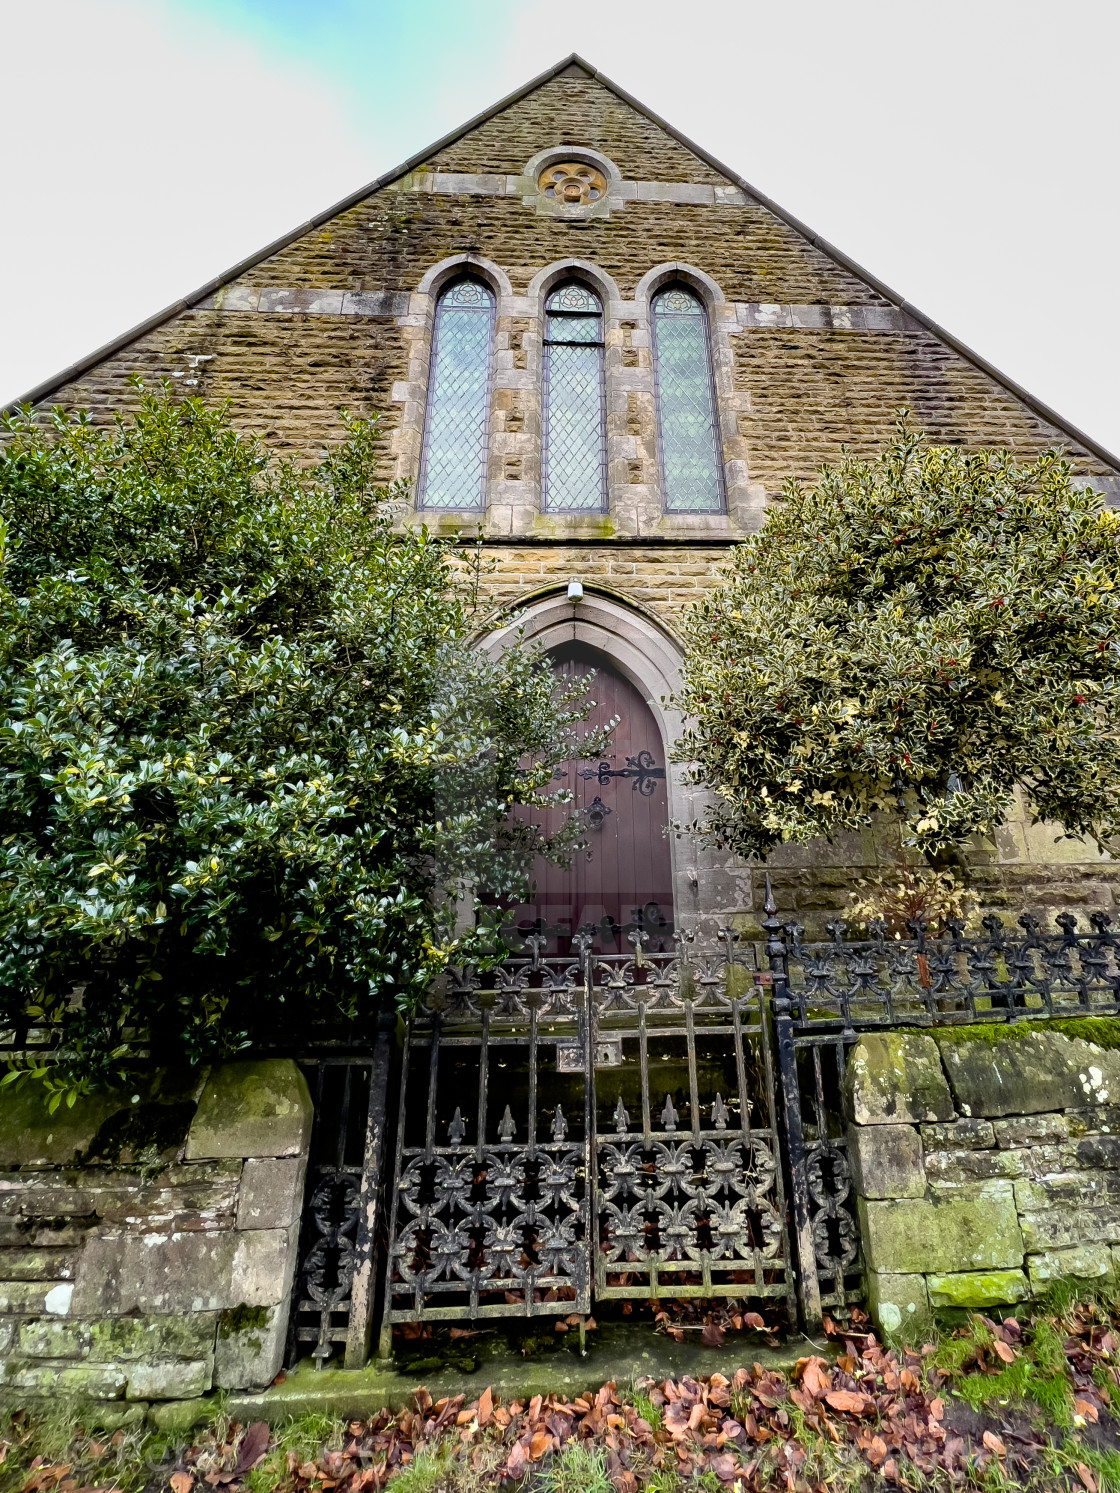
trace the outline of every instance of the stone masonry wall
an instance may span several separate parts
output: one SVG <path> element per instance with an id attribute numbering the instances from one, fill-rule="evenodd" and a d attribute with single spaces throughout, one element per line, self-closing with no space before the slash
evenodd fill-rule
<path id="1" fill-rule="evenodd" d="M 304 1078 L 289 1060 L 230 1063 L 182 1077 L 156 1072 L 136 1090 L 99 1092 L 48 1115 L 41 1088 L 0 1090 L 0 1359 L 0 1395 L 74 1393 L 102 1401 L 182 1401 L 213 1388 L 265 1387 L 282 1365 L 313 1108 Z"/>
<path id="2" fill-rule="evenodd" d="M 851 1050 L 845 1077 L 848 1135 L 872 1313 L 879 1326 L 893 1333 L 939 1309 L 1008 1306 L 1038 1294 L 1058 1279 L 1093 1280 L 1120 1274 L 1120 1051 L 1110 1050 L 1120 1037 L 1107 1019 L 1066 1021 L 866 1035 Z"/>
<path id="3" fill-rule="evenodd" d="M 485 512 L 415 512 L 406 506 L 402 522 L 423 518 L 441 533 L 481 531 L 492 568 L 481 580 L 487 606 L 507 612 L 576 578 L 625 610 L 643 611 L 672 639 L 684 609 L 717 584 L 731 544 L 758 525 L 786 478 L 809 479 L 843 447 L 871 456 L 890 435 L 896 409 L 906 403 L 935 439 L 968 446 L 1005 445 L 1026 460 L 1055 445 L 1066 447 L 1078 475 L 1120 500 L 1120 473 L 1058 429 L 843 264 L 577 64 L 476 124 L 411 170 L 316 225 L 53 390 L 43 403 L 86 408 L 102 423 L 136 403 L 133 375 L 212 402 L 228 401 L 234 425 L 284 452 L 310 456 L 343 435 L 340 410 L 381 417 L 386 434 L 382 477 L 416 479 L 419 469 L 435 300 L 444 276 L 470 271 L 488 278 L 496 300 Z M 563 264 L 590 277 L 603 300 L 608 511 L 602 514 L 549 513 L 541 508 L 543 291 Z M 724 515 L 666 514 L 661 499 L 648 291 L 665 274 L 685 276 L 706 300 L 727 499 Z M 977 855 L 972 878 L 986 910 L 1116 907 L 1120 872 L 1093 850 L 1019 818 Z M 798 917 L 814 936 L 846 905 L 854 882 L 881 863 L 881 844 L 869 833 L 836 846 L 788 847 L 770 865 L 783 914 Z M 761 906 L 760 875 L 740 860 L 680 844 L 675 892 L 678 909 L 754 931 Z M 599 153 L 620 177 L 588 214 L 557 213 L 539 195 L 534 159 L 567 148 Z"/>

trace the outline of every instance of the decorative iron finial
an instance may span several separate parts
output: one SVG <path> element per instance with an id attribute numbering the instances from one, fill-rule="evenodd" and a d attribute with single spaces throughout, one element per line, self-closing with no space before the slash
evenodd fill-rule
<path id="1" fill-rule="evenodd" d="M 561 1106 L 558 1102 L 551 1126 L 551 1132 L 555 1141 L 560 1142 L 564 1140 L 568 1130 L 568 1123 L 563 1115 Z"/>
<path id="2" fill-rule="evenodd" d="M 774 896 L 769 871 L 765 875 L 765 889 L 764 912 L 770 917 L 774 916 L 777 911 L 777 905 Z"/>
<path id="3" fill-rule="evenodd" d="M 511 1142 L 515 1134 L 516 1128 L 509 1105 L 507 1104 L 498 1132 L 500 1140 L 505 1143 Z"/>
<path id="4" fill-rule="evenodd" d="M 665 1105 L 662 1111 L 661 1120 L 666 1131 L 670 1133 L 675 1132 L 679 1116 L 673 1105 L 671 1095 L 667 1094 Z"/>
<path id="5" fill-rule="evenodd" d="M 465 1135 L 465 1126 L 461 1116 L 460 1109 L 457 1105 L 452 1119 L 448 1127 L 448 1134 L 451 1144 L 458 1145 L 462 1143 Z"/>
<path id="6" fill-rule="evenodd" d="M 622 1136 L 628 1133 L 630 1118 L 620 1095 L 614 1112 L 615 1130 L 618 1135 Z"/>
<path id="7" fill-rule="evenodd" d="M 720 1131 L 726 1130 L 728 1121 L 730 1117 L 730 1113 L 722 1098 L 721 1094 L 717 1092 L 712 1108 L 712 1117 L 715 1128 Z"/>

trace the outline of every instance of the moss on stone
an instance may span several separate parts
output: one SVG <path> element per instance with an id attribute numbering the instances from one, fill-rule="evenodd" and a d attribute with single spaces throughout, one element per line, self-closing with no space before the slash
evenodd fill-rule
<path id="1" fill-rule="evenodd" d="M 1084 1041 L 1105 1050 L 1120 1050 L 1120 1024 L 1114 1017 L 1084 1017 L 1056 1018 L 1029 1017 L 1009 1024 L 1001 1021 L 988 1023 L 935 1028 L 937 1037 L 951 1037 L 952 1041 L 979 1042 L 994 1047 L 1003 1042 L 1019 1040 L 1045 1032 L 1057 1033 L 1068 1038 Z"/>
<path id="2" fill-rule="evenodd" d="M 176 1152 L 185 1140 L 196 1109 L 193 1100 L 177 1103 L 150 1102 L 120 1110 L 101 1124 L 87 1149 L 78 1159 L 80 1165 L 100 1164 L 158 1166 L 162 1160 Z"/>
<path id="3" fill-rule="evenodd" d="M 269 1308 L 264 1306 L 252 1306 L 242 1303 L 237 1306 L 223 1311 L 219 1316 L 218 1331 L 221 1337 L 228 1340 L 232 1335 L 251 1331 L 262 1332 L 268 1327 L 270 1316 Z"/>

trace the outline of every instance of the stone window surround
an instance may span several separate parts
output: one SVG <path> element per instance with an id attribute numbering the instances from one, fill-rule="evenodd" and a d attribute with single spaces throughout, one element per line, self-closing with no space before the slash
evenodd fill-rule
<path id="1" fill-rule="evenodd" d="M 487 535 L 604 535 L 603 515 L 542 513 L 541 436 L 544 300 L 563 279 L 584 279 L 603 300 L 607 423 L 608 534 L 731 537 L 758 527 L 765 504 L 765 488 L 750 482 L 745 440 L 738 431 L 738 416 L 750 410 L 749 394 L 734 390 L 732 337 L 742 330 L 738 310 L 709 275 L 694 266 L 674 261 L 655 265 L 640 279 L 633 300 L 624 300 L 614 280 L 596 264 L 571 256 L 554 262 L 535 274 L 524 295 L 514 295 L 507 273 L 488 258 L 469 252 L 450 256 L 429 269 L 409 299 L 408 310 L 395 319 L 409 345 L 408 378 L 393 385 L 392 400 L 404 407 L 392 445 L 396 478 L 415 480 L 419 469 L 435 305 L 447 282 L 470 272 L 488 284 L 497 299 L 491 394 L 489 463 L 485 512 L 424 510 L 426 521 L 452 528 L 477 517 Z M 650 298 L 674 280 L 686 285 L 702 298 L 708 321 L 712 369 L 723 454 L 727 512 L 716 514 L 668 513 L 663 511 L 657 453 L 650 319 Z"/>

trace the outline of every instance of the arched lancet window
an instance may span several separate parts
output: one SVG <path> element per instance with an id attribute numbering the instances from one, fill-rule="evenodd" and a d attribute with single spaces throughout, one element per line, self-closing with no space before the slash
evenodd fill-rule
<path id="1" fill-rule="evenodd" d="M 484 507 L 492 341 L 495 301 L 491 290 L 478 280 L 462 279 L 445 289 L 439 299 L 435 315 L 418 498 L 422 507 L 454 510 L 477 509 Z"/>
<path id="2" fill-rule="evenodd" d="M 603 333 L 602 306 L 596 295 L 580 282 L 569 282 L 550 294 L 546 304 L 544 404 L 544 508 L 553 511 L 603 511 L 605 504 Z"/>
<path id="3" fill-rule="evenodd" d="M 667 511 L 696 512 L 722 512 L 724 507 L 723 474 L 711 366 L 707 318 L 702 303 L 694 293 L 679 284 L 660 291 L 653 300 L 652 317 L 659 451 L 663 500 Z"/>

